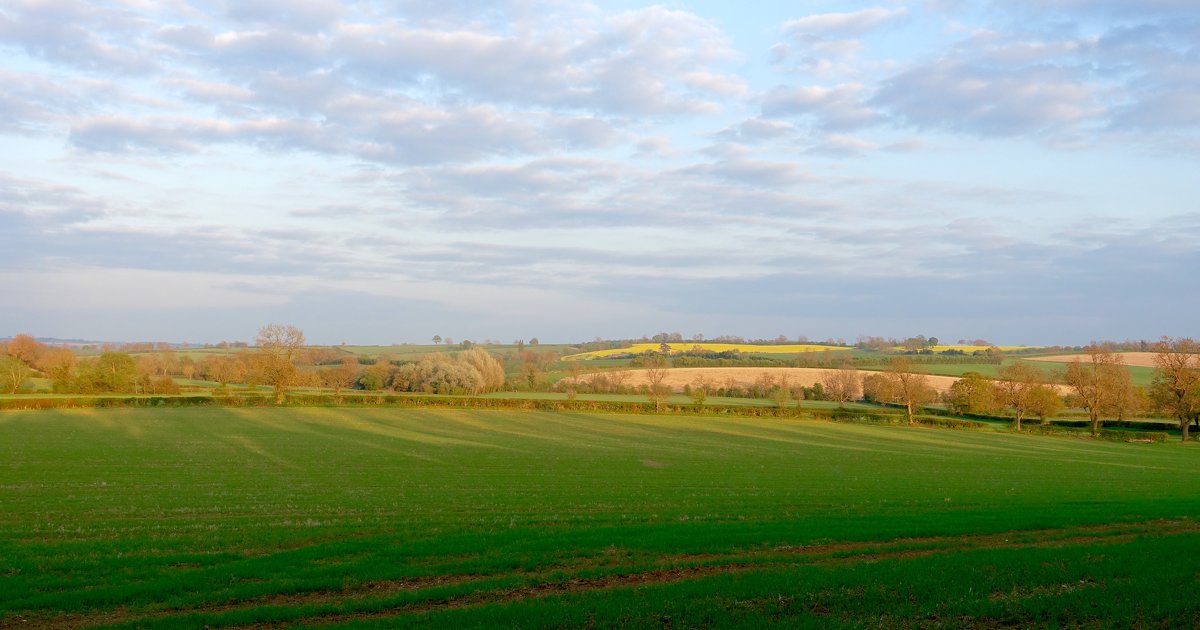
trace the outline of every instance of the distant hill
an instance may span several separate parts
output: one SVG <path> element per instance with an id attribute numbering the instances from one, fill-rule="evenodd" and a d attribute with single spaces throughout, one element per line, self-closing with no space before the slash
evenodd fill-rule
<path id="1" fill-rule="evenodd" d="M 140 344 L 156 344 L 161 342 L 137 342 L 115 341 L 104 341 L 81 339 L 76 338 L 68 339 L 49 337 L 35 337 L 38 342 L 46 345 L 66 347 L 100 346 L 109 345 L 115 347 L 122 347 Z M 173 348 L 182 348 L 203 347 L 199 344 L 169 343 L 168 345 Z M 13 340 L 13 336 L 0 337 L 0 342 L 5 342 Z"/>

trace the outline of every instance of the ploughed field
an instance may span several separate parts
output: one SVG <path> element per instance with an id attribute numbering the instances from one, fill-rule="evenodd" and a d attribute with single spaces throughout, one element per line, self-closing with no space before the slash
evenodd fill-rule
<path id="1" fill-rule="evenodd" d="M 985 432 L 867 426 L 796 420 L 471 410 L 292 408 L 180 408 L 0 412 L 0 626 L 214 627 L 248 625 L 391 627 L 759 627 L 772 622 L 794 627 L 1129 626 L 1200 626 L 1195 550 L 1200 541 L 1200 452 L 1188 444 L 1123 444 Z"/>

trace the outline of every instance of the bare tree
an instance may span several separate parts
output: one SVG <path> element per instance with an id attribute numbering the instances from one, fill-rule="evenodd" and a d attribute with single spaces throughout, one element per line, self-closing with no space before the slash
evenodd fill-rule
<path id="1" fill-rule="evenodd" d="M 320 373 L 320 379 L 323 386 L 332 388 L 336 399 L 340 402 L 340 393 L 342 389 L 350 387 L 357 381 L 360 371 L 360 365 L 358 359 L 354 357 L 344 357 L 340 364 L 334 367 L 322 369 Z"/>
<path id="2" fill-rule="evenodd" d="M 1134 417 L 1149 406 L 1149 402 L 1144 390 L 1133 383 L 1131 373 L 1128 368 L 1121 367 L 1114 373 L 1113 396 L 1107 410 L 1118 420 L 1123 420 L 1129 417 Z"/>
<path id="3" fill-rule="evenodd" d="M 297 370 L 294 361 L 305 342 L 304 334 L 300 329 L 292 325 L 270 324 L 259 330 L 255 342 L 258 350 L 253 363 L 256 374 L 260 382 L 273 387 L 276 405 L 283 402 L 286 387 L 294 383 L 297 376 Z"/>
<path id="4" fill-rule="evenodd" d="M 709 393 L 713 386 L 711 381 L 706 375 L 700 375 L 692 382 L 689 394 L 691 398 L 696 406 L 702 408 L 706 401 Z"/>
<path id="5" fill-rule="evenodd" d="M 786 373 L 781 373 L 777 386 L 770 393 L 771 398 L 778 408 L 782 409 L 786 407 L 788 403 L 793 399 L 793 393 L 789 384 L 789 380 Z"/>
<path id="6" fill-rule="evenodd" d="M 52 380 L 52 386 L 56 392 L 63 393 L 68 391 L 72 388 L 75 377 L 77 358 L 76 354 L 68 348 L 62 347 L 51 347 L 42 352 L 39 357 L 38 367 L 46 376 Z"/>
<path id="7" fill-rule="evenodd" d="M 662 406 L 671 391 L 664 383 L 669 367 L 669 362 L 665 356 L 650 353 L 643 358 L 644 371 L 647 381 L 647 392 L 657 411 L 661 411 Z"/>
<path id="8" fill-rule="evenodd" d="M 857 369 L 848 364 L 844 364 L 833 370 L 829 370 L 824 373 L 822 383 L 826 396 L 831 400 L 838 402 L 839 407 L 844 407 L 847 402 L 858 399 L 861 395 L 861 381 Z"/>
<path id="9" fill-rule="evenodd" d="M 246 361 L 240 357 L 226 356 L 214 356 L 204 361 L 202 365 L 204 377 L 209 380 L 217 382 L 222 390 L 230 383 L 244 382 L 247 377 L 248 370 Z"/>
<path id="10" fill-rule="evenodd" d="M 24 361 L 12 356 L 0 356 L 0 392 L 4 393 L 15 394 L 19 391 L 30 375 L 32 369 Z"/>
<path id="11" fill-rule="evenodd" d="M 1015 415 L 1015 430 L 1021 431 L 1023 417 L 1032 411 L 1039 401 L 1039 389 L 1045 388 L 1046 375 L 1038 368 L 1026 362 L 1017 362 L 999 367 L 998 374 L 997 391 L 1002 403 L 1011 408 Z"/>
<path id="12" fill-rule="evenodd" d="M 1117 389 L 1121 382 L 1121 375 L 1128 372 L 1124 368 L 1122 359 L 1106 347 L 1093 343 L 1083 349 L 1088 356 L 1087 362 L 1082 362 L 1077 359 L 1068 363 L 1064 376 L 1067 383 L 1072 389 L 1080 404 L 1088 413 L 1093 437 L 1098 436 L 1101 426 L 1101 414 L 1113 408 L 1118 396 Z"/>
<path id="13" fill-rule="evenodd" d="M 26 334 L 18 334 L 8 341 L 3 352 L 30 366 L 34 365 L 37 361 L 39 355 L 46 347 L 35 339 L 33 336 Z"/>
<path id="14" fill-rule="evenodd" d="M 575 400 L 578 392 L 579 386 L 582 380 L 583 368 L 578 360 L 567 361 L 567 378 L 562 381 L 564 387 L 569 400 Z"/>
<path id="15" fill-rule="evenodd" d="M 517 353 L 521 361 L 520 372 L 521 376 L 527 383 L 530 391 L 537 391 L 543 387 L 547 369 L 559 358 L 552 352 L 541 353 L 531 350 L 525 350 Z"/>
<path id="16" fill-rule="evenodd" d="M 1189 439 L 1189 426 L 1195 424 L 1200 430 L 1200 344 L 1190 338 L 1172 339 L 1165 337 L 1154 346 L 1156 370 L 1150 391 L 1152 400 L 1157 408 L 1178 420 L 1184 442 Z"/>
<path id="17" fill-rule="evenodd" d="M 897 357 L 890 360 L 884 376 L 890 381 L 894 401 L 904 405 L 905 409 L 906 420 L 909 425 L 913 425 L 916 411 L 923 405 L 934 400 L 936 393 L 929 384 L 928 375 L 917 371 L 917 366 L 909 359 L 905 357 Z"/>

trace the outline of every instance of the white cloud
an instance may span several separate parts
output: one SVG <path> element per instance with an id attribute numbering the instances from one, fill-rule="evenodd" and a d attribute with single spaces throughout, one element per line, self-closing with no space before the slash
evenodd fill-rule
<path id="1" fill-rule="evenodd" d="M 886 3 L 856 11 L 800 16 L 784 25 L 772 66 L 749 33 L 781 33 L 748 10 L 722 19 L 740 35 L 734 40 L 701 12 L 652 6 L 617 12 L 565 0 L 401 0 L 391 3 L 269 0 L 158 3 L 132 0 L 114 3 L 12 2 L 0 9 L 0 139 L 21 147 L 0 155 L 0 252 L 8 282 L 45 285 L 114 312 L 137 304 L 139 286 L 201 285 L 191 297 L 174 288 L 155 295 L 174 304 L 221 301 L 246 309 L 311 308 L 335 294 L 352 308 L 407 306 L 441 323 L 450 312 L 489 322 L 570 316 L 589 295 L 600 327 L 661 296 L 676 317 L 693 308 L 734 313 L 744 323 L 754 310 L 793 313 L 853 299 L 895 304 L 900 283 L 926 297 L 947 293 L 940 282 L 995 281 L 990 308 L 1036 274 L 1059 273 L 1054 282 L 1092 282 L 1105 261 L 1075 247 L 1074 240 L 1095 240 L 1119 264 L 1143 257 L 1157 270 L 1195 258 L 1194 219 L 1156 225 L 1152 216 L 1183 214 L 1191 189 L 1183 182 L 1200 128 L 1194 3 L 1148 2 L 1144 14 L 1115 2 L 1055 1 L 1049 14 L 1036 3 Z M 1097 204 L 1097 223 L 1132 206 L 1146 213 L 1104 234 L 1063 229 Z M 1091 177 L 1075 156 L 1093 157 L 1143 184 L 1137 191 Z M 111 269 L 116 296 L 95 295 L 78 286 L 90 277 L 100 287 Z M 1120 153 L 1131 148 L 1179 157 L 1153 164 Z M 22 295 L 50 309 L 64 306 L 32 285 Z M 1074 195 L 1050 195 L 1042 178 L 1050 170 Z M 707 307 L 694 295 L 729 296 Z M 815 298 L 804 287 L 825 283 Z"/>
<path id="2" fill-rule="evenodd" d="M 851 83 L 828 87 L 816 85 L 788 87 L 782 86 L 772 89 L 763 97 L 762 108 L 764 115 L 772 117 L 797 116 L 811 117 L 819 128 L 845 130 L 871 126 L 881 121 L 881 116 L 866 103 L 867 88 L 860 84 Z"/>
<path id="3" fill-rule="evenodd" d="M 22 309 L 78 312 L 93 310 L 157 310 L 161 308 L 173 310 L 241 308 L 284 303 L 288 299 L 283 292 L 275 290 L 268 278 L 253 278 L 255 286 L 247 286 L 252 278 L 200 272 L 162 271 L 132 268 L 67 267 L 54 270 L 24 270 L 17 272 L 0 271 L 0 281 L 9 287 L 8 298 L 22 305 Z"/>
<path id="4" fill-rule="evenodd" d="M 979 135 L 1011 135 L 1052 133 L 1070 129 L 1102 115 L 1104 111 L 1097 101 L 1094 87 L 1065 70 L 1038 68 L 1015 70 L 976 67 L 948 60 L 910 69 L 888 80 L 870 102 L 887 109 L 901 122 L 925 129 L 939 129 Z"/>
<path id="5" fill-rule="evenodd" d="M 899 20 L 907 16 L 908 10 L 904 8 L 890 9 L 878 7 L 850 12 L 815 14 L 788 21 L 782 27 L 783 33 L 797 35 L 816 35 L 824 37 L 830 35 L 860 35 L 869 31 Z"/>

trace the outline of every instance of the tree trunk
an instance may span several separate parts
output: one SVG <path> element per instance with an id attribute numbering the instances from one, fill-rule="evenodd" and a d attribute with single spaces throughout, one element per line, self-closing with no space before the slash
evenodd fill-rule
<path id="1" fill-rule="evenodd" d="M 1093 438 L 1098 437 L 1100 428 L 1100 423 L 1098 413 L 1093 413 L 1091 419 L 1091 433 Z"/>
<path id="2" fill-rule="evenodd" d="M 1015 428 L 1018 432 L 1022 430 L 1022 423 L 1023 415 L 1021 411 L 1017 411 L 1015 418 Z"/>
<path id="3" fill-rule="evenodd" d="M 1189 423 L 1186 419 L 1181 423 L 1182 439 L 1183 442 L 1187 442 L 1189 439 Z"/>
<path id="4" fill-rule="evenodd" d="M 282 405 L 284 401 L 284 389 L 281 385 L 275 387 L 275 401 L 276 405 Z"/>

